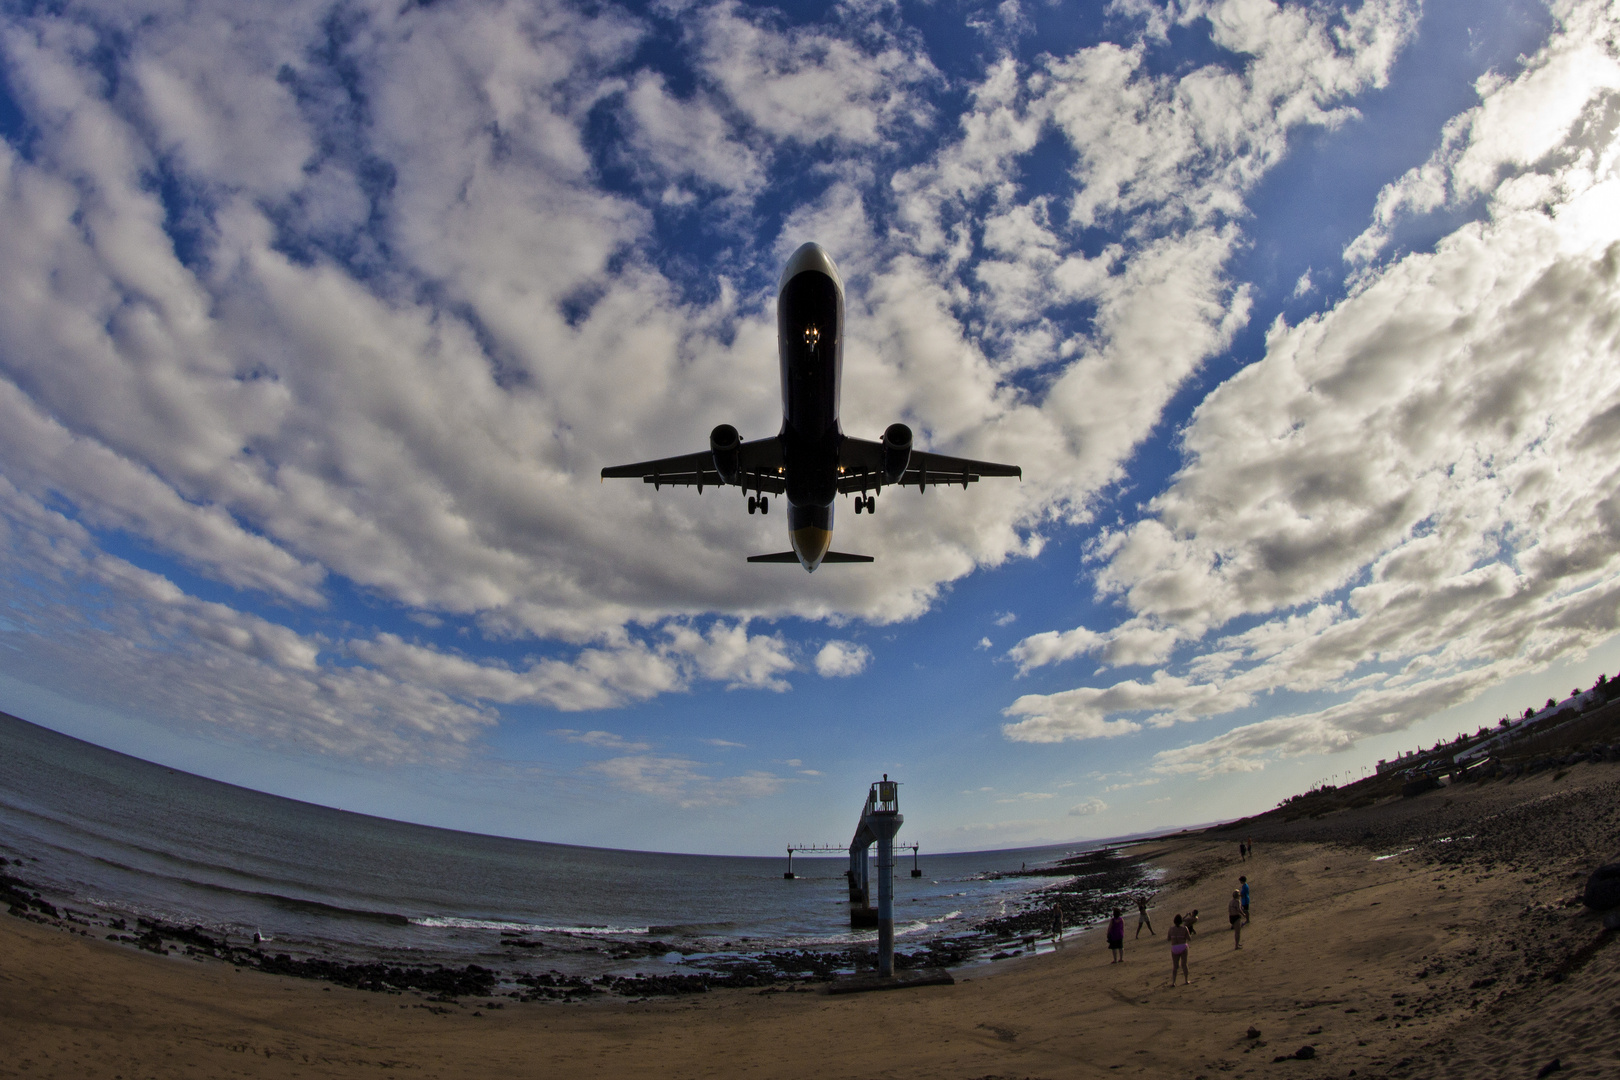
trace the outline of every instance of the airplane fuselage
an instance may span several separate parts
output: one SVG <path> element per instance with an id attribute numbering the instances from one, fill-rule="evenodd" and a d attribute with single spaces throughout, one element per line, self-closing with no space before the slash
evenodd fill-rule
<path id="1" fill-rule="evenodd" d="M 805 244 L 796 251 L 784 270 L 778 298 L 778 338 L 783 406 L 782 444 L 785 468 L 790 540 L 793 549 L 807 569 L 817 566 L 831 546 L 834 504 L 838 492 L 839 448 L 843 438 L 838 417 L 842 368 L 843 286 L 834 263 L 817 244 Z"/>

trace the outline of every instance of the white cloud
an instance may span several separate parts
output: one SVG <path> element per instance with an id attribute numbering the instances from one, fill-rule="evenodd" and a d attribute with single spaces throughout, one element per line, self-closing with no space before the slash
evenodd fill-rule
<path id="1" fill-rule="evenodd" d="M 636 752 L 650 750 L 650 745 L 644 742 L 627 740 L 616 734 L 599 730 L 586 731 L 582 732 L 575 729 L 555 729 L 549 733 L 570 742 L 608 750 Z"/>
<path id="2" fill-rule="evenodd" d="M 1434 159 L 1387 190 L 1376 228 L 1435 205 L 1411 194 L 1422 175 L 1444 192 L 1485 194 L 1485 219 L 1444 236 L 1433 248 L 1366 269 L 1355 289 L 1335 307 L 1292 328 L 1279 320 L 1268 334 L 1266 356 L 1207 396 L 1184 433 L 1186 464 L 1143 521 L 1102 537 L 1095 550 L 1100 592 L 1124 601 L 1136 618 L 1192 641 L 1240 617 L 1253 625 L 1200 647 L 1183 677 L 1161 667 L 1146 686 L 1135 681 L 1021 699 L 1007 712 L 1031 718 L 1005 727 L 1010 737 L 1042 740 L 1113 733 L 1145 707 L 1168 721 L 1232 712 L 1270 691 L 1326 692 L 1342 699 L 1326 708 L 1263 720 L 1156 758 L 1165 771 L 1207 772 L 1253 769 L 1273 755 L 1332 752 L 1468 700 L 1493 683 L 1594 645 L 1620 629 L 1620 521 L 1613 456 L 1620 402 L 1611 372 L 1620 313 L 1620 142 L 1595 119 L 1620 101 L 1615 16 L 1602 4 L 1555 4 L 1563 27 L 1515 78 L 1487 80 L 1480 106 L 1454 121 Z M 1081 630 L 1026 639 L 1013 653 L 1025 667 L 1100 650 L 1105 637 Z"/>
<path id="3" fill-rule="evenodd" d="M 1069 816 L 1081 817 L 1095 815 L 1107 809 L 1107 804 L 1098 797 L 1091 797 L 1073 806 L 1068 811 Z"/>
<path id="4" fill-rule="evenodd" d="M 829 641 L 817 654 L 814 661 L 816 670 L 823 677 L 848 677 L 861 673 L 868 665 L 871 655 L 868 647 L 845 641 Z"/>
<path id="5" fill-rule="evenodd" d="M 746 115 L 753 125 L 774 136 L 808 144 L 826 141 L 862 146 L 879 142 L 893 125 L 915 123 L 925 118 L 929 108 L 916 91 L 918 85 L 938 79 L 932 65 L 915 47 L 887 36 L 876 22 L 860 27 L 867 43 L 807 27 L 783 31 L 774 28 L 772 16 L 727 0 L 695 10 L 695 37 L 702 69 L 725 93 L 732 107 Z"/>
<path id="6" fill-rule="evenodd" d="M 1248 705 L 1250 698 L 1245 692 L 1207 683 L 1199 683 L 1158 671 L 1148 683 L 1128 679 L 1102 688 L 1083 687 L 1049 694 L 1022 695 L 1003 711 L 1003 715 L 1028 718 L 1001 726 L 1004 737 L 1023 742 L 1056 742 L 1102 737 L 1116 737 L 1140 731 L 1144 723 L 1116 716 L 1122 713 L 1150 713 L 1145 722 L 1155 726 Z"/>
<path id="7" fill-rule="evenodd" d="M 1249 293 L 1228 276 L 1248 195 L 1301 126 L 1341 124 L 1355 95 L 1381 84 L 1416 15 L 1404 0 L 1370 0 L 1351 12 L 1237 0 L 1166 8 L 1161 21 L 1206 22 L 1234 63 L 1156 74 L 1142 44 L 1096 45 L 1030 64 L 1001 60 L 972 85 L 959 123 L 941 122 L 928 98 L 947 84 L 913 36 L 873 9 L 842 7 L 826 27 L 797 27 L 732 2 L 692 6 L 681 20 L 695 85 L 683 89 L 639 59 L 654 25 L 611 7 L 456 2 L 361 13 L 335 68 L 329 6 L 296 0 L 254 19 L 207 0 L 182 10 L 144 2 L 43 8 L 8 17 L 0 50 L 31 133 L 27 156 L 0 146 L 0 470 L 13 486 L 11 577 L 55 574 L 62 604 L 115 566 L 95 538 L 116 531 L 229 587 L 318 610 L 340 582 L 424 622 L 454 618 L 478 631 L 462 653 L 362 627 L 316 643 L 263 615 L 206 606 L 162 584 L 120 579 L 115 622 L 156 610 L 191 612 L 164 667 L 95 659 L 118 644 L 66 611 L 38 624 L 59 636 L 37 646 L 109 675 L 109 696 L 156 703 L 168 685 L 200 686 L 214 648 L 263 664 L 238 689 L 206 683 L 193 714 L 341 752 L 404 756 L 458 746 L 495 718 L 492 706 L 527 702 L 567 711 L 612 707 L 710 683 L 785 691 L 795 648 L 782 634 L 749 633 L 753 618 L 895 621 L 919 615 L 952 579 L 1042 549 L 1041 522 L 1084 520 L 1189 377 L 1249 318 Z M 849 526 L 884 559 L 882 569 L 794 576 L 744 571 L 743 556 L 781 538 L 727 497 L 596 483 L 601 465 L 695 448 L 721 419 L 757 436 L 779 423 L 771 303 L 776 258 L 811 233 L 832 241 L 851 282 L 845 423 L 858 434 L 906 417 L 926 446 L 1045 466 L 1028 481 L 921 500 Z M 681 203 L 733 243 L 716 269 L 664 263 L 657 215 Z M 1106 663 L 1153 662 L 1189 624 L 1179 611 L 1143 602 L 1143 624 L 1098 646 Z M 1016 179 L 1042 136 L 1061 137 L 1077 159 L 1070 192 L 1024 196 Z M 1021 733 L 1126 729 L 1072 703 L 1019 710 Z M 755 236 L 754 199 L 825 183 L 773 236 Z M 61 561 L 30 519 L 57 499 L 72 504 L 78 556 Z M 1146 529 L 1125 538 L 1108 581 L 1135 601 L 1134 565 L 1158 569 Z M 490 638 L 565 641 L 559 655 L 511 664 L 477 655 Z M 866 647 L 834 641 L 815 657 L 820 674 L 853 675 L 870 661 Z M 304 671 L 263 715 L 219 696 L 264 694 L 285 671 Z M 68 670 L 9 657 L 19 675 L 77 688 Z M 604 186 L 603 164 L 629 166 L 641 194 Z M 1095 305 L 1089 325 L 1054 322 L 1051 305 Z M 622 143 L 592 144 L 604 115 L 623 128 Z M 725 194 L 711 212 L 687 188 Z M 1087 255 L 1092 226 L 1116 238 Z M 1070 636 L 1049 657 L 1087 652 Z M 1191 708 L 1164 693 L 1165 716 Z"/>
<path id="8" fill-rule="evenodd" d="M 661 75 L 644 70 L 636 75 L 628 92 L 626 106 L 635 127 L 632 142 L 638 164 L 653 166 L 661 176 L 676 181 L 691 178 L 701 183 L 744 195 L 758 190 L 767 179 L 758 154 L 738 139 L 719 109 L 701 97 L 693 102 L 681 102 L 671 97 Z"/>
<path id="9" fill-rule="evenodd" d="M 1006 804 L 1022 802 L 1043 801 L 1054 797 L 1053 793 L 1037 792 L 1022 792 L 1012 796 L 995 800 L 997 803 Z"/>
<path id="10" fill-rule="evenodd" d="M 714 806 L 727 806 L 776 794 L 787 781 L 768 772 L 752 771 L 732 777 L 714 778 L 705 773 L 700 763 L 682 757 L 647 754 L 630 754 L 593 763 L 585 767 L 587 771 L 601 775 L 622 789 L 632 793 L 672 804 L 684 809 Z"/>

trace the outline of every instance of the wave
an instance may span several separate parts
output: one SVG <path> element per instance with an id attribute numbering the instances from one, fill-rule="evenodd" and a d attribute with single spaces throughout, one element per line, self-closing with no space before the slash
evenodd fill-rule
<path id="1" fill-rule="evenodd" d="M 406 915 L 391 912 L 345 906 L 312 899 L 262 891 L 246 889 L 173 875 L 161 874 L 128 865 L 103 857 L 92 857 L 96 862 L 136 875 L 168 882 L 192 889 L 241 897 L 262 902 L 281 909 L 298 913 L 360 920 L 399 926 L 409 925 L 411 921 Z"/>
<path id="2" fill-rule="evenodd" d="M 417 927 L 513 931 L 520 932 L 565 934 L 575 936 L 625 936 L 648 935 L 651 927 L 579 926 L 558 926 L 511 921 L 478 919 L 449 916 L 427 916 L 404 920 Z"/>

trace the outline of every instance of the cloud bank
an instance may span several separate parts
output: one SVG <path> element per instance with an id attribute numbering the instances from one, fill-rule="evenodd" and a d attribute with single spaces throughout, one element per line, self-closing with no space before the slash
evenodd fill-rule
<path id="1" fill-rule="evenodd" d="M 1048 523 L 1083 523 L 1187 380 L 1249 319 L 1250 291 L 1230 276 L 1250 195 L 1298 130 L 1342 125 L 1415 31 L 1415 3 L 1371 0 L 1344 12 L 1250 1 L 1115 4 L 1123 38 L 1025 61 L 1006 55 L 967 80 L 942 74 L 919 34 L 887 9 L 847 5 L 812 27 L 728 2 L 685 7 L 677 18 L 605 5 L 460 0 L 427 6 L 293 2 L 262 13 L 208 0 L 190 6 L 81 2 L 7 13 L 0 52 L 20 120 L 0 148 L 0 434 L 5 572 L 29 640 L 6 661 L 19 674 L 161 717 L 344 754 L 398 761 L 459 752 L 513 703 L 570 711 L 607 708 L 704 685 L 783 691 L 802 664 L 792 641 L 750 627 L 780 617 L 888 622 L 918 616 L 957 577 L 1040 552 Z M 851 283 L 845 426 L 863 434 L 904 418 L 932 448 L 1041 464 L 1027 482 L 912 503 L 860 526 L 885 567 L 783 580 L 737 572 L 743 555 L 772 544 L 766 524 L 699 497 L 596 484 L 601 465 L 692 448 L 722 419 L 757 437 L 776 427 L 771 291 L 782 256 L 810 236 L 830 239 Z M 1120 656 L 1163 647 L 1165 631 L 1304 596 L 1402 532 L 1437 480 L 1418 469 L 1408 495 L 1357 509 L 1343 538 L 1283 527 L 1274 552 L 1185 525 L 1221 485 L 1192 469 L 1157 505 L 1155 520 L 1110 538 L 1103 587 L 1138 607 L 1147 636 Z M 1287 380 L 1258 373 L 1202 410 L 1187 443 L 1210 477 L 1225 471 L 1211 440 L 1245 393 L 1288 408 Z M 1020 705 L 1028 731 L 1117 733 L 1135 722 L 1094 718 L 1111 704 Z M 1340 314 L 1275 334 L 1315 379 L 1346 362 L 1317 339 L 1355 333 Z M 1206 30 L 1217 60 L 1164 73 L 1148 61 L 1174 27 Z M 355 625 L 349 594 L 444 632 L 407 638 L 393 624 Z M 683 766 L 623 759 L 621 780 L 672 791 Z M 857 675 L 870 654 L 833 642 L 812 660 L 820 675 Z M 1047 152 L 1068 162 L 1053 191 L 1019 180 Z M 1073 635 L 1045 654 L 1026 641 L 1018 662 L 1036 665 L 1085 644 Z M 1420 177 L 1380 212 L 1391 220 L 1422 201 Z M 1530 289 L 1479 284 L 1479 296 L 1506 308 Z M 1474 158 L 1439 161 L 1446 175 L 1484 176 Z M 1560 242 L 1527 230 L 1517 241 L 1544 255 Z M 1212 570 L 1207 552 L 1230 548 L 1240 562 Z M 532 659 L 511 660 L 511 641 L 533 643 Z M 1175 694 L 1158 680 L 1128 694 Z"/>
<path id="2" fill-rule="evenodd" d="M 1605 4 L 1555 3 L 1557 31 L 1516 76 L 1483 79 L 1479 104 L 1451 121 L 1433 157 L 1384 189 L 1369 229 L 1345 251 L 1359 273 L 1344 300 L 1292 327 L 1279 319 L 1268 331 L 1265 354 L 1202 401 L 1183 433 L 1184 466 L 1141 521 L 1102 533 L 1092 550 L 1099 594 L 1121 601 L 1132 617 L 1114 631 L 1075 630 L 1029 636 L 1009 654 L 1025 670 L 1090 655 L 1107 665 L 1151 663 L 1152 678 L 1020 698 L 1008 711 L 1007 737 L 1034 742 L 1118 735 L 1139 725 L 1195 721 L 1245 708 L 1272 691 L 1327 692 L 1339 699 L 1329 707 L 1266 719 L 1157 756 L 1160 769 L 1191 772 L 1254 769 L 1274 755 L 1332 752 L 1468 700 L 1490 684 L 1592 646 L 1620 630 L 1620 518 L 1613 447 L 1620 434 L 1620 380 L 1613 362 L 1620 339 L 1620 151 L 1611 117 L 1620 103 L 1620 27 Z M 1415 215 L 1464 211 L 1478 203 L 1482 214 L 1432 245 L 1376 262 Z"/>

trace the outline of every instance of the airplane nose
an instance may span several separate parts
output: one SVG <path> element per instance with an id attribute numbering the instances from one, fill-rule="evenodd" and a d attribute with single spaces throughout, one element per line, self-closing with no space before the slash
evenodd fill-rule
<path id="1" fill-rule="evenodd" d="M 841 276 L 833 259 L 818 243 L 809 242 L 800 246 L 789 259 L 783 271 L 778 290 L 785 287 L 797 274 L 809 271 L 818 272 L 832 279 L 842 294 L 843 286 Z"/>
<path id="2" fill-rule="evenodd" d="M 814 572 L 830 548 L 832 535 L 832 530 L 811 526 L 790 531 L 790 540 L 794 551 L 807 571 Z"/>

